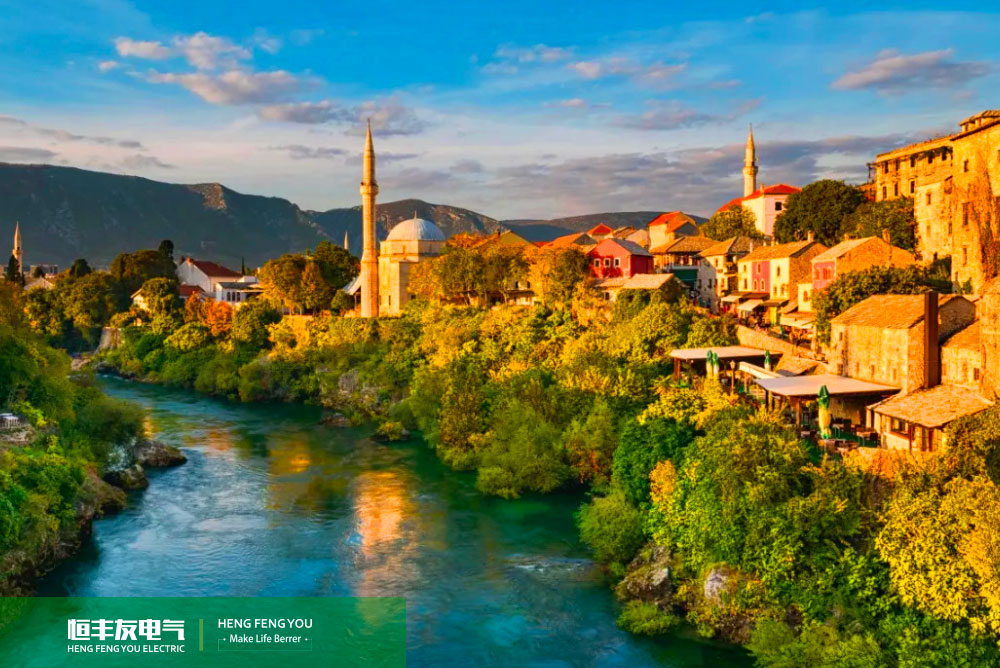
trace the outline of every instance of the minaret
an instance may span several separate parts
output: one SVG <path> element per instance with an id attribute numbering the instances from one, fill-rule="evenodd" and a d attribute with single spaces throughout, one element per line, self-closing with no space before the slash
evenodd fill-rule
<path id="1" fill-rule="evenodd" d="M 371 130 L 369 120 L 363 162 L 363 179 L 360 186 L 362 201 L 363 251 L 360 264 L 361 276 L 361 318 L 377 317 L 379 312 L 379 297 L 378 262 L 376 244 L 376 197 L 378 193 L 378 187 L 375 176 L 375 158 Z"/>
<path id="2" fill-rule="evenodd" d="M 19 273 L 23 274 L 23 253 L 19 223 L 15 224 L 14 243 L 12 253 L 13 257 L 16 259 Z"/>
<path id="3" fill-rule="evenodd" d="M 743 169 L 744 189 L 744 197 L 748 196 L 757 190 L 756 179 L 758 171 L 753 134 L 751 124 L 745 151 L 745 160 Z"/>
<path id="4" fill-rule="evenodd" d="M 348 251 L 349 251 L 349 239 L 348 232 L 346 229 L 345 231 L 343 243 L 343 248 Z"/>

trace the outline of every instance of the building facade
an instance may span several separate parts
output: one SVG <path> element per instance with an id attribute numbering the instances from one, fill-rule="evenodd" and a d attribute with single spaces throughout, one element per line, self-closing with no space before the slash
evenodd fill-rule
<path id="1" fill-rule="evenodd" d="M 410 272 L 418 263 L 438 256 L 442 253 L 446 240 L 445 234 L 432 222 L 424 219 L 414 218 L 397 223 L 382 243 L 378 257 L 379 297 L 379 315 L 398 316 L 405 305 L 412 297 L 408 290 Z"/>
<path id="2" fill-rule="evenodd" d="M 866 238 L 845 240 L 813 258 L 811 262 L 812 290 L 823 290 L 841 274 L 846 272 L 863 270 L 874 266 L 893 267 L 902 267 L 917 263 L 914 254 L 906 250 L 892 245 L 885 238 L 875 237 L 864 237 Z"/>
<path id="3" fill-rule="evenodd" d="M 651 253 L 636 243 L 611 237 L 599 242 L 588 254 L 591 274 L 597 278 L 625 277 L 629 278 L 637 274 L 654 274 L 653 257 Z"/>
<path id="4" fill-rule="evenodd" d="M 1000 271 L 1000 200 L 1000 110 L 988 110 L 960 121 L 960 132 L 930 139 L 877 155 L 869 168 L 876 200 L 880 201 L 903 197 L 913 197 L 920 259 L 926 263 L 944 256 L 951 257 L 953 281 L 976 290 Z"/>
<path id="5" fill-rule="evenodd" d="M 810 280 L 812 271 L 811 262 L 814 257 L 827 250 L 827 246 L 812 240 L 781 244 L 767 245 L 756 248 L 738 260 L 739 289 L 744 292 L 768 293 L 770 300 L 792 300 L 797 298 L 798 284 Z"/>

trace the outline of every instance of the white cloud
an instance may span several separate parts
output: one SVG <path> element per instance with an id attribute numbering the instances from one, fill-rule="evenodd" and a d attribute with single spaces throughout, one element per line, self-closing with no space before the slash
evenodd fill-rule
<path id="1" fill-rule="evenodd" d="M 301 144 L 287 144 L 289 145 L 268 146 L 266 150 L 286 153 L 288 157 L 294 160 L 323 159 L 332 159 L 347 155 L 349 152 L 344 149 L 333 147 L 314 147 Z"/>
<path id="2" fill-rule="evenodd" d="M 898 95 L 928 88 L 957 88 L 974 79 L 988 74 L 993 68 L 990 63 L 971 61 L 954 61 L 952 48 L 909 55 L 904 55 L 894 50 L 885 50 L 877 54 L 875 59 L 856 71 L 846 73 L 833 82 L 833 89 L 850 90 L 872 89 L 884 95 Z"/>
<path id="3" fill-rule="evenodd" d="M 159 84 L 178 84 L 211 104 L 229 105 L 276 102 L 302 90 L 308 85 L 285 70 L 265 72 L 252 72 L 241 70 L 230 70 L 216 75 L 202 72 L 181 74 L 153 72 L 148 75 L 148 81 Z"/>
<path id="4" fill-rule="evenodd" d="M 152 168 L 157 169 L 174 169 L 175 166 L 164 162 L 153 156 L 136 154 L 128 156 L 121 160 L 121 166 L 126 169 L 137 170 L 144 170 Z"/>
<path id="5" fill-rule="evenodd" d="M 253 44 L 258 48 L 273 55 L 279 52 L 283 46 L 283 42 L 280 38 L 270 35 L 265 28 L 257 28 L 254 32 L 252 40 Z"/>
<path id="6" fill-rule="evenodd" d="M 142 41 L 136 40 L 126 37 L 118 37 L 115 41 L 116 50 L 119 56 L 124 57 L 133 57 L 154 60 L 164 60 L 173 56 L 173 53 L 171 49 L 158 41 Z"/>
<path id="7" fill-rule="evenodd" d="M 250 50 L 234 43 L 227 38 L 215 36 L 200 31 L 190 36 L 174 38 L 173 42 L 176 52 L 181 55 L 194 67 L 201 70 L 211 70 L 220 67 L 234 67 L 237 61 L 251 58 Z"/>
<path id="8" fill-rule="evenodd" d="M 357 120 L 357 115 L 345 106 L 337 104 L 330 100 L 324 100 L 317 102 L 301 102 L 267 106 L 260 108 L 257 112 L 259 117 L 264 120 L 277 121 L 306 124 L 320 124 L 333 121 L 343 121 L 348 122 Z"/>
<path id="9" fill-rule="evenodd" d="M 84 142 L 107 146 L 140 150 L 145 150 L 143 146 L 138 140 L 121 139 L 105 136 L 82 135 L 60 129 L 38 126 L 18 118 L 6 115 L 0 115 L 0 127 L 4 126 L 14 129 L 20 133 L 46 137 L 59 142 Z"/>
<path id="10" fill-rule="evenodd" d="M 745 100 L 726 113 L 713 113 L 689 107 L 675 100 L 647 102 L 648 109 L 640 114 L 619 117 L 616 124 L 622 127 L 643 130 L 670 130 L 730 122 L 756 109 L 760 103 L 760 99 Z"/>
<path id="11" fill-rule="evenodd" d="M 682 63 L 670 64 L 659 62 L 648 65 L 643 65 L 629 58 L 618 56 L 613 56 L 608 58 L 578 61 L 567 64 L 567 68 L 574 72 L 581 77 L 588 80 L 595 80 L 611 77 L 627 77 L 637 84 L 649 87 L 661 88 L 671 84 L 673 77 L 686 69 L 686 64 Z"/>
<path id="12" fill-rule="evenodd" d="M 107 72 L 115 69 L 121 66 L 120 62 L 113 60 L 106 60 L 98 63 L 97 67 L 100 72 Z"/>

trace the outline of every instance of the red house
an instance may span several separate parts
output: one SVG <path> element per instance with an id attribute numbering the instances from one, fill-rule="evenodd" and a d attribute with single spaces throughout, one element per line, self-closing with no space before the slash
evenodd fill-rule
<path id="1" fill-rule="evenodd" d="M 599 242 L 588 254 L 590 265 L 591 274 L 597 278 L 620 277 L 629 278 L 638 274 L 654 274 L 653 257 L 651 253 L 637 244 L 627 240 L 610 237 Z"/>

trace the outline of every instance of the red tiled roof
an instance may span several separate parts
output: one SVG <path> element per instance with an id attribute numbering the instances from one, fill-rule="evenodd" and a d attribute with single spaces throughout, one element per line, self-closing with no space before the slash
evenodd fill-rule
<path id="1" fill-rule="evenodd" d="M 661 225 L 667 225 L 667 232 L 673 232 L 678 228 L 685 224 L 694 222 L 692 218 L 683 212 L 678 210 L 661 214 L 648 223 L 646 227 L 651 227 Z"/>
<path id="2" fill-rule="evenodd" d="M 198 285 L 180 284 L 178 287 L 180 297 L 189 297 L 193 294 L 204 292 L 202 288 Z"/>
<path id="3" fill-rule="evenodd" d="M 219 264 L 210 261 L 198 260 L 189 257 L 188 261 L 208 276 L 211 277 L 230 277 L 239 278 L 241 274 Z"/>
<path id="4" fill-rule="evenodd" d="M 588 230 L 587 233 L 589 235 L 607 235 L 612 233 L 614 230 L 605 224 L 601 223 Z"/>
<path id="5" fill-rule="evenodd" d="M 763 195 L 788 195 L 801 192 L 800 188 L 786 184 L 775 184 L 777 185 L 767 186 L 762 189 L 759 188 L 749 195 L 731 200 L 717 210 L 717 212 L 723 211 L 735 206 L 739 206 L 745 201 L 759 197 Z"/>

